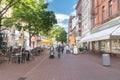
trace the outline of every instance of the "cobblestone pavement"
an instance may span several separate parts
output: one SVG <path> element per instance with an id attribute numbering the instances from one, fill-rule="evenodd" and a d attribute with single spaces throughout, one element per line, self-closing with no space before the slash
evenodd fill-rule
<path id="1" fill-rule="evenodd" d="M 102 66 L 102 60 L 101 56 L 99 56 L 95 54 L 86 54 L 88 53 L 76 55 L 70 54 L 63 54 L 59 60 L 57 57 L 57 55 L 55 55 L 55 59 L 48 59 L 49 55 L 47 53 L 48 53 L 47 51 L 44 55 L 35 57 L 35 60 L 32 60 L 26 63 L 22 64 L 10 63 L 12 64 L 4 64 L 0 65 L 0 80 L 120 80 L 120 59 L 112 57 L 111 60 L 111 66 L 109 67 Z"/>

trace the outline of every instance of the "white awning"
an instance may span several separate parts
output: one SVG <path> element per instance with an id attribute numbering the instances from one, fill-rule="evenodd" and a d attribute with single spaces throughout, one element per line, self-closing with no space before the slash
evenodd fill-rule
<path id="1" fill-rule="evenodd" d="M 111 34 L 114 36 L 120 36 L 120 24 L 119 27 Z"/>
<path id="2" fill-rule="evenodd" d="M 110 39 L 110 36 L 113 35 L 120 35 L 120 26 L 118 24 L 117 26 L 107 29 L 94 33 L 87 36 L 81 39 L 81 42 L 87 42 L 94 41 L 103 40 Z"/>

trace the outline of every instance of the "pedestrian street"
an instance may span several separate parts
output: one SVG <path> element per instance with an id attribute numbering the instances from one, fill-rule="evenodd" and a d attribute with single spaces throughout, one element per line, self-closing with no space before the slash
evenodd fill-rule
<path id="1" fill-rule="evenodd" d="M 120 63 L 118 62 L 119 58 L 116 58 L 112 57 L 111 60 L 111 66 L 107 67 L 103 66 L 102 64 L 102 60 L 100 55 L 98 55 L 90 53 L 87 54 L 87 53 L 75 55 L 71 54 L 65 54 L 65 52 L 62 54 L 61 55 L 60 59 L 57 58 L 57 52 L 55 53 L 55 57 L 54 59 L 50 59 L 49 56 L 49 52 L 46 51 L 43 55 L 35 57 L 35 59 L 22 64 L 13 63 L 9 64 L 4 64 L 0 65 L 0 80 L 120 80 L 119 73 L 120 75 Z"/>

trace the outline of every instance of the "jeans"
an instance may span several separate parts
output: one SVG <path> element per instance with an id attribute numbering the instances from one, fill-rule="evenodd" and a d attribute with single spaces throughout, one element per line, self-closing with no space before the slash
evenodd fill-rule
<path id="1" fill-rule="evenodd" d="M 58 58 L 60 58 L 60 52 L 58 52 Z"/>

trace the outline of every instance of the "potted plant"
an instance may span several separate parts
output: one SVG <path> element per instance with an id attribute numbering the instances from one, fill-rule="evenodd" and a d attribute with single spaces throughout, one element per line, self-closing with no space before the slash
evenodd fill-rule
<path id="1" fill-rule="evenodd" d="M 83 54 L 83 48 L 81 47 L 79 48 L 78 48 L 81 54 L 82 52 Z"/>

